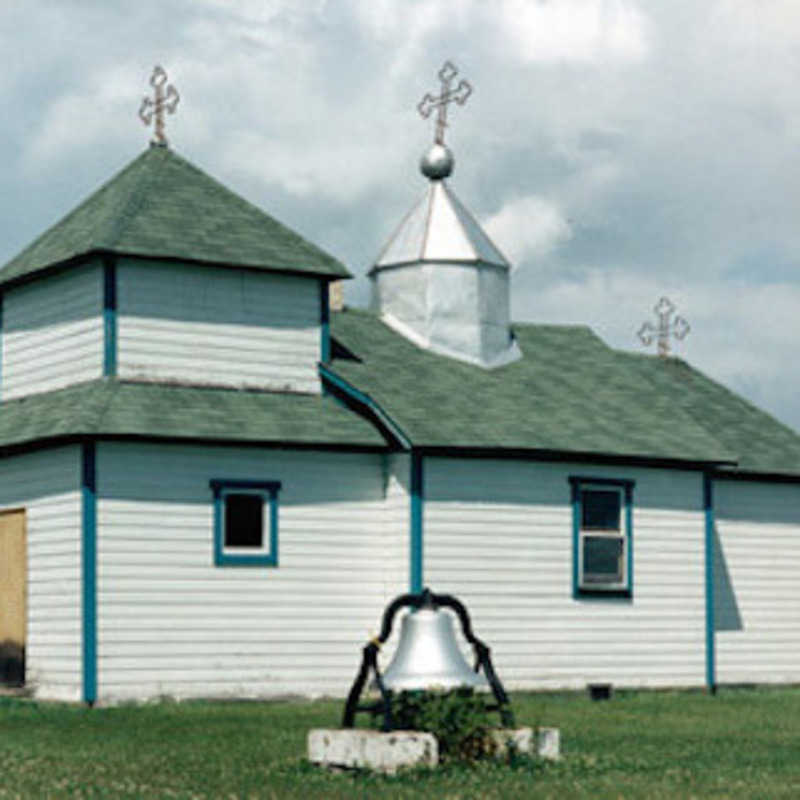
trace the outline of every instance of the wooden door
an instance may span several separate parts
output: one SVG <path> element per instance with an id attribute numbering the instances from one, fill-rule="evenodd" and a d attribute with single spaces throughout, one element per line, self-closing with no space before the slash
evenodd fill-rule
<path id="1" fill-rule="evenodd" d="M 24 684 L 24 672 L 26 633 L 26 580 L 27 572 L 25 514 L 24 510 L 0 512 L 0 683 L 19 685 Z"/>

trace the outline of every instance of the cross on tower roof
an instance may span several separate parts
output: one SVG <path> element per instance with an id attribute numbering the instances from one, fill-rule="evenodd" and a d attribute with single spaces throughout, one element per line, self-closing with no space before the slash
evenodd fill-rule
<path id="1" fill-rule="evenodd" d="M 670 351 L 669 342 L 670 334 L 681 341 L 689 333 L 690 329 L 689 323 L 681 316 L 677 316 L 670 322 L 670 317 L 675 310 L 674 304 L 667 297 L 661 297 L 654 309 L 659 318 L 657 328 L 650 323 L 645 321 L 638 332 L 638 336 L 645 346 L 649 346 L 657 338 L 658 356 L 667 357 Z"/>
<path id="2" fill-rule="evenodd" d="M 419 112 L 423 118 L 427 119 L 433 110 L 437 109 L 435 142 L 440 145 L 444 145 L 444 132 L 447 125 L 447 107 L 450 102 L 455 101 L 460 105 L 464 104 L 474 89 L 467 80 L 462 79 L 454 89 L 450 88 L 459 71 L 450 61 L 446 61 L 438 73 L 442 88 L 441 94 L 437 97 L 429 93 L 424 96 L 417 107 Z"/>
<path id="3" fill-rule="evenodd" d="M 148 126 L 155 117 L 154 138 L 150 141 L 155 145 L 164 146 L 168 144 L 164 131 L 164 112 L 173 113 L 180 99 L 178 92 L 171 84 L 167 85 L 167 74 L 161 66 L 156 65 L 149 81 L 154 90 L 155 100 L 145 96 L 139 110 L 139 116 L 143 123 Z"/>

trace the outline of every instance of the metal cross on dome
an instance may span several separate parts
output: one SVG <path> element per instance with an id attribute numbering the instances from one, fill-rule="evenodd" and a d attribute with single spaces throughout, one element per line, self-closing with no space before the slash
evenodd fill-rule
<path id="1" fill-rule="evenodd" d="M 460 106 L 464 104 L 473 91 L 473 87 L 467 80 L 461 79 L 455 88 L 451 88 L 454 80 L 458 73 L 458 69 L 450 61 L 446 61 L 438 73 L 442 87 L 441 94 L 437 97 L 427 92 L 416 108 L 422 117 L 427 119 L 435 108 L 437 111 L 435 142 L 440 145 L 444 145 L 444 133 L 447 126 L 447 105 L 455 100 Z"/>
<path id="2" fill-rule="evenodd" d="M 644 322 L 638 332 L 638 336 L 645 346 L 650 346 L 655 338 L 657 340 L 658 356 L 667 357 L 670 351 L 669 342 L 670 334 L 681 341 L 690 331 L 690 325 L 683 317 L 677 316 L 670 322 L 670 317 L 676 309 L 674 305 L 667 297 L 662 297 L 653 309 L 659 318 L 657 326 L 653 326 L 650 322 Z"/>
<path id="3" fill-rule="evenodd" d="M 154 90 L 154 99 L 145 96 L 139 110 L 139 117 L 145 125 L 150 125 L 151 121 L 155 118 L 153 145 L 167 146 L 167 140 L 164 131 L 164 112 L 173 113 L 180 99 L 178 92 L 173 85 L 167 83 L 167 74 L 161 66 L 156 65 L 149 81 Z"/>

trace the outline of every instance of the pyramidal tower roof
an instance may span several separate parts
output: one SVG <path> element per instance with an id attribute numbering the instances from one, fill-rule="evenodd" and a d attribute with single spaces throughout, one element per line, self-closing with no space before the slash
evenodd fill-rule
<path id="1" fill-rule="evenodd" d="M 444 180 L 435 179 L 430 181 L 425 193 L 404 219 L 379 256 L 373 269 L 415 262 L 483 263 L 509 269 L 509 263 L 467 209 L 459 200 Z"/>
<path id="2" fill-rule="evenodd" d="M 96 253 L 108 253 L 149 258 L 175 259 L 233 267 L 245 267 L 271 271 L 310 274 L 333 278 L 351 277 L 341 263 L 227 188 L 165 146 L 152 145 L 120 172 L 0 269 L 0 285 L 18 281 L 37 272 Z"/>

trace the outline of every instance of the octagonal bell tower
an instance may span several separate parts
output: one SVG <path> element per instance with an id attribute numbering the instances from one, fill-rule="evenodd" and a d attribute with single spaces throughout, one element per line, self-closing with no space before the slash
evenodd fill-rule
<path id="1" fill-rule="evenodd" d="M 372 283 L 372 304 L 385 323 L 423 348 L 487 368 L 499 366 L 517 359 L 521 355 L 510 328 L 510 265 L 471 214 L 457 198 L 446 182 L 454 167 L 453 153 L 443 143 L 446 105 L 452 100 L 463 103 L 472 88 L 463 80 L 455 90 L 449 86 L 457 70 L 448 62 L 439 74 L 443 84 L 442 95 L 436 99 L 427 94 L 418 108 L 425 117 L 425 107 L 439 107 L 436 142 L 421 160 L 420 169 L 429 182 L 425 194 L 404 219 L 368 273 Z"/>

